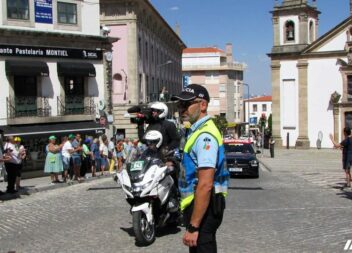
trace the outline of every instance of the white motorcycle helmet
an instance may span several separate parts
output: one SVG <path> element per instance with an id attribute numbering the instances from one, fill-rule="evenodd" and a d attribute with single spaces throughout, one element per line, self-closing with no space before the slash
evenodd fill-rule
<path id="1" fill-rule="evenodd" d="M 157 116 L 161 119 L 165 119 L 168 114 L 168 108 L 166 104 L 162 102 L 156 102 L 152 104 L 151 104 L 150 108 L 155 110 L 159 111 L 159 116 Z"/>
<path id="2" fill-rule="evenodd" d="M 155 145 L 157 149 L 158 148 L 162 145 L 163 138 L 161 133 L 159 131 L 155 130 L 150 130 L 145 134 L 143 139 L 144 139 L 148 146 L 151 145 Z"/>

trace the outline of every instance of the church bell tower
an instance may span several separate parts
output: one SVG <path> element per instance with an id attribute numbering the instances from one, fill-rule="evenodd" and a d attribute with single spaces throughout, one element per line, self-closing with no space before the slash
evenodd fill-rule
<path id="1" fill-rule="evenodd" d="M 282 0 L 281 4 L 276 0 L 274 8 L 272 12 L 274 39 L 274 45 L 272 53 L 278 51 L 281 53 L 287 52 L 291 53 L 300 51 L 310 44 L 315 41 L 318 36 L 318 17 L 320 13 L 317 9 L 315 0 L 307 1 L 309 0 Z"/>

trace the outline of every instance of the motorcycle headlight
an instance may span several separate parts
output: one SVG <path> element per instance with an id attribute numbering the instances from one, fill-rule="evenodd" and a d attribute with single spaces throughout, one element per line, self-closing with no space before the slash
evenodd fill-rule
<path id="1" fill-rule="evenodd" d="M 251 162 L 250 160 L 250 165 L 253 167 L 257 167 L 258 165 L 258 161 L 256 160 L 252 160 Z"/>
<path id="2" fill-rule="evenodd" d="M 141 187 L 143 188 L 144 189 L 145 189 L 149 187 L 152 183 L 154 181 L 151 181 Z"/>

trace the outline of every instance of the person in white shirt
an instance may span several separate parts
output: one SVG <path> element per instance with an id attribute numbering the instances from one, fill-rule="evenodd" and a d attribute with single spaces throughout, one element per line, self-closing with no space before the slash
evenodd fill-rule
<path id="1" fill-rule="evenodd" d="M 70 135 L 71 138 L 66 139 L 65 144 L 63 145 L 61 153 L 62 153 L 63 165 L 64 173 L 63 178 L 63 182 L 66 182 L 67 180 L 68 175 L 68 171 L 71 170 L 70 166 L 70 162 L 72 155 L 72 154 L 74 151 L 71 142 L 74 137 L 74 136 Z"/>
<path id="2" fill-rule="evenodd" d="M 17 193 L 17 190 L 16 192 L 15 187 L 16 177 L 17 177 L 20 166 L 21 160 L 19 153 L 15 145 L 14 137 L 13 136 L 9 136 L 7 141 L 4 146 L 4 148 L 5 166 L 8 177 L 8 182 L 7 191 L 5 192 L 12 194 Z"/>
<path id="3" fill-rule="evenodd" d="M 102 135 L 99 149 L 101 156 L 101 173 L 102 177 L 104 175 L 104 171 L 106 167 L 109 164 L 108 159 L 108 149 L 107 144 L 108 146 L 108 140 L 106 134 Z"/>

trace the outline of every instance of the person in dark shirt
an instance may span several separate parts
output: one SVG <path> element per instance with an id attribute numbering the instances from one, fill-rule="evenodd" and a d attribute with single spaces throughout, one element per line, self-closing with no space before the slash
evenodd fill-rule
<path id="1" fill-rule="evenodd" d="M 345 127 L 343 131 L 344 133 L 344 139 L 343 141 L 339 143 L 335 141 L 332 134 L 330 134 L 330 138 L 334 146 L 334 148 L 341 148 L 342 150 L 342 162 L 346 177 L 346 187 L 351 187 L 351 177 L 350 168 L 352 164 L 352 143 L 351 130 L 349 127 Z"/>

